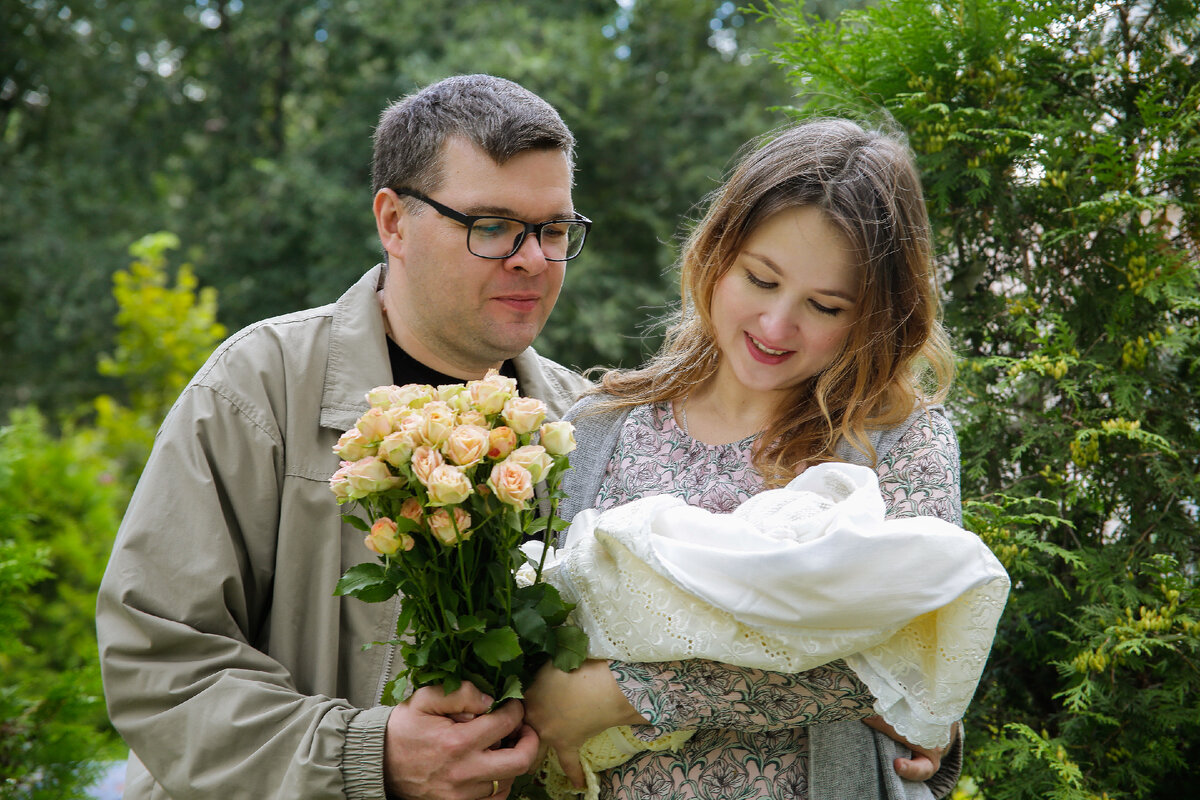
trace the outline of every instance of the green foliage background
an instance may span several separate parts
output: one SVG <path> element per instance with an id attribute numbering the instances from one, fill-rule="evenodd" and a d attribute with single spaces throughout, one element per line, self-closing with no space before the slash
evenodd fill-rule
<path id="1" fill-rule="evenodd" d="M 895 0 L 826 24 L 807 18 L 791 3 L 771 8 L 786 30 L 774 54 L 802 95 L 797 110 L 894 119 L 918 153 L 948 292 L 947 318 L 961 354 L 959 387 L 950 405 L 962 443 L 967 522 L 1004 561 L 1015 584 L 987 673 L 970 712 L 968 772 L 991 798 L 1173 797 L 1193 793 L 1200 748 L 1200 597 L 1197 591 L 1200 434 L 1200 338 L 1198 293 L 1200 156 L 1200 10 L 1195 2 L 1076 2 L 1072 0 Z"/>
<path id="2" fill-rule="evenodd" d="M 579 139 L 576 206 L 597 223 L 538 348 L 569 365 L 634 364 L 658 341 L 648 326 L 676 294 L 671 270 L 680 223 L 714 186 L 740 143 L 796 114 L 841 113 L 896 126 L 909 136 L 923 171 L 947 296 L 947 318 L 962 358 L 952 409 L 962 442 L 967 523 L 997 552 L 1014 577 L 1014 592 L 968 724 L 968 775 L 959 794 L 1003 798 L 1186 797 L 1200 756 L 1200 597 L 1196 593 L 1200 444 L 1197 191 L 1200 180 L 1200 9 L 1196 1 L 893 0 L 837 15 L 864 2 L 759 3 L 763 16 L 730 3 L 665 0 L 430 4 L 413 0 L 194 0 L 186 2 L 15 0 L 0 6 L 0 411 L 0 752 L 0 797 L 74 797 L 118 746 L 104 719 L 91 625 L 94 595 L 117 524 L 163 412 L 224 333 L 265 316 L 331 300 L 380 256 L 369 211 L 369 134 L 384 103 L 447 74 L 483 70 L 515 79 L 554 102 Z"/>

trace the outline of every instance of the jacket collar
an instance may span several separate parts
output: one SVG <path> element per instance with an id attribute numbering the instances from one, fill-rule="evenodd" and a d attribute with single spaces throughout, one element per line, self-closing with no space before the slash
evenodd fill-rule
<path id="1" fill-rule="evenodd" d="M 333 308 L 328 357 L 322 398 L 321 425 L 341 431 L 354 426 L 358 419 L 367 409 L 366 393 L 374 387 L 391 383 L 391 369 L 387 351 L 385 327 L 377 295 L 383 281 L 384 265 L 379 264 L 366 273 L 335 302 Z"/>

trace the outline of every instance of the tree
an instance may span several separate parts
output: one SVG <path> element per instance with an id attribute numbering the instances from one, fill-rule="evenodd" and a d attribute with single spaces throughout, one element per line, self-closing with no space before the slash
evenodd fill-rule
<path id="1" fill-rule="evenodd" d="M 960 385 L 951 403 L 963 446 L 967 522 L 998 554 L 1014 577 L 1014 592 L 971 714 L 968 769 L 990 798 L 1166 797 L 1188 792 L 1200 746 L 1200 594 L 1197 590 L 1200 439 L 1200 305 L 1198 195 L 1200 187 L 1200 16 L 1195 1 L 1077 2 L 1070 0 L 894 0 L 825 24 L 806 18 L 790 3 L 770 8 L 788 33 L 774 53 L 804 96 L 797 110 L 893 119 L 908 134 L 922 170 L 949 298 L 947 317 L 962 353 Z"/>
<path id="2" fill-rule="evenodd" d="M 233 330 L 262 317 L 328 301 L 381 256 L 370 215 L 370 136 L 383 104 L 455 72 L 484 71 L 516 79 L 557 104 L 580 141 L 577 205 L 598 222 L 583 258 L 572 266 L 557 325 L 538 347 L 578 366 L 637 360 L 644 349 L 634 332 L 655 306 L 675 295 L 669 271 L 677 222 L 711 188 L 739 144 L 781 119 L 765 109 L 787 99 L 787 86 L 769 63 L 748 58 L 769 27 L 748 25 L 731 2 L 570 3 L 529 0 L 505 5 L 407 0 L 359 0 L 346 4 L 299 0 L 266 4 L 208 0 L 184 4 L 15 0 L 0 15 L 7 38 L 0 60 L 0 244 L 0 333 L 8 344 L 0 369 L 0 410 L 31 401 L 48 411 L 73 410 L 99 393 L 120 393 L 121 384 L 91 369 L 98 355 L 111 347 L 115 309 L 104 288 L 124 263 L 126 244 L 150 230 L 175 230 L 199 281 L 220 291 L 222 323 Z"/>

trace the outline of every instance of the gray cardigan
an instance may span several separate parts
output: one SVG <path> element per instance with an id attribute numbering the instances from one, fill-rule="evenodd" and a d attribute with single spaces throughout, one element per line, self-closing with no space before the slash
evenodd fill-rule
<path id="1" fill-rule="evenodd" d="M 940 771 L 929 782 L 919 783 L 901 779 L 893 767 L 894 758 L 911 756 L 908 748 L 856 720 L 809 726 L 809 800 L 926 800 L 948 796 L 953 789 L 962 766 L 961 737 L 956 739 L 951 751 L 944 756 Z M 604 396 L 583 397 L 564 417 L 574 424 L 577 447 L 571 455 L 571 469 L 565 473 L 562 487 L 568 494 L 558 512 L 568 522 L 581 510 L 593 506 L 607 467 L 616 447 L 629 409 L 590 411 Z M 883 459 L 918 417 L 927 413 L 945 414 L 940 406 L 929 410 L 919 409 L 899 425 L 889 429 L 868 432 L 878 459 Z M 837 455 L 846 462 L 866 465 L 866 456 L 843 440 L 838 444 Z"/>

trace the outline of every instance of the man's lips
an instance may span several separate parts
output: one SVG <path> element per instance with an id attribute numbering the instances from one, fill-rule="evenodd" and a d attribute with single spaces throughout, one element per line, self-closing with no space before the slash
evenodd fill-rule
<path id="1" fill-rule="evenodd" d="M 541 300 L 541 295 L 537 294 L 523 293 L 514 293 L 495 297 L 494 300 L 514 310 L 522 312 L 529 312 L 535 310 L 538 306 Z"/>

